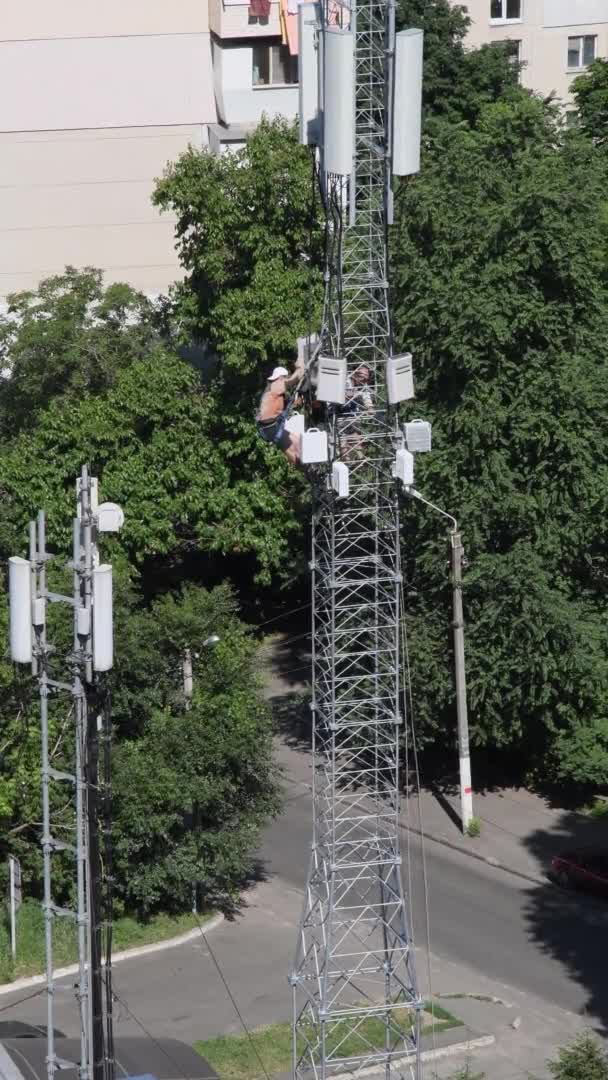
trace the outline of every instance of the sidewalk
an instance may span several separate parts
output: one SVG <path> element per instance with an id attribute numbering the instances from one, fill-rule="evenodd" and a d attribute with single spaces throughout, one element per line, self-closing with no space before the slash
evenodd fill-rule
<path id="1" fill-rule="evenodd" d="M 462 834 L 458 796 L 422 788 L 419 800 L 411 797 L 406 815 L 411 828 L 425 833 L 427 837 L 462 851 L 469 855 L 500 866 L 535 882 L 545 883 L 553 855 L 568 849 L 583 846 L 605 846 L 608 838 L 608 823 L 589 819 L 574 812 L 550 808 L 544 799 L 523 789 L 505 788 L 492 792 L 474 793 L 474 812 L 481 822 L 481 835 L 474 839 Z"/>

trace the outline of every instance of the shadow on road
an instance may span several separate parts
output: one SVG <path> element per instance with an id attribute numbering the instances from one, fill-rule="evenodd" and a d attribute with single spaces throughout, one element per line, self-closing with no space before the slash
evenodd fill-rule
<path id="1" fill-rule="evenodd" d="M 300 691 L 274 697 L 270 699 L 275 730 L 277 734 L 281 736 L 290 748 L 305 751 L 310 751 L 312 742 L 312 715 L 310 707 L 311 697 L 309 692 Z"/>
<path id="2" fill-rule="evenodd" d="M 608 897 L 596 897 L 580 891 L 568 891 L 548 881 L 529 892 L 525 915 L 530 937 L 541 950 L 561 963 L 565 974 L 579 983 L 588 995 L 584 1014 L 593 1028 L 604 1036 L 608 1034 Z M 605 822 L 587 821 L 578 814 L 565 811 L 551 828 L 534 830 L 524 842 L 541 865 L 549 869 L 552 855 L 581 847 L 608 849 L 608 827 Z"/>

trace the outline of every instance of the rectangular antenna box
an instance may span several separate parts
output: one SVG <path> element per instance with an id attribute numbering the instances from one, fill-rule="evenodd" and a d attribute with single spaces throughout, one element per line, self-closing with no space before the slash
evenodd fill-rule
<path id="1" fill-rule="evenodd" d="M 396 404 L 402 401 L 409 400 L 414 397 L 413 368 L 412 355 L 409 353 L 389 357 L 386 363 L 386 376 L 388 400 L 390 404 Z"/>
<path id="2" fill-rule="evenodd" d="M 334 462 L 332 468 L 332 486 L 339 498 L 346 498 L 349 494 L 349 471 L 347 465 L 342 462 Z"/>
<path id="3" fill-rule="evenodd" d="M 305 417 L 300 413 L 294 412 L 285 423 L 285 429 L 291 433 L 303 435 L 305 428 Z"/>
<path id="4" fill-rule="evenodd" d="M 404 448 L 397 450 L 395 464 L 393 470 L 393 475 L 402 482 L 405 487 L 409 487 L 413 486 L 414 480 L 414 458 L 412 453 L 408 450 Z"/>
<path id="5" fill-rule="evenodd" d="M 432 430 L 430 422 L 419 419 L 414 419 L 404 425 L 404 430 L 405 438 L 408 450 L 413 453 L 431 452 Z"/>
<path id="6" fill-rule="evenodd" d="M 318 362 L 318 380 L 316 394 L 318 400 L 330 403 L 345 404 L 347 370 L 346 359 L 323 356 L 320 356 Z"/>
<path id="7" fill-rule="evenodd" d="M 328 438 L 326 432 L 315 428 L 311 428 L 303 433 L 301 441 L 301 458 L 302 464 L 314 464 L 327 463 L 328 457 Z"/>

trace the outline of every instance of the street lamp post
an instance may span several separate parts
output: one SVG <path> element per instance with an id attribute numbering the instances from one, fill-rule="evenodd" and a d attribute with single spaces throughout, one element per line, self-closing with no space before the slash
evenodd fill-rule
<path id="1" fill-rule="evenodd" d="M 421 502 L 451 522 L 450 541 L 453 613 L 453 639 L 455 662 L 455 672 L 459 761 L 460 794 L 462 829 L 466 832 L 473 817 L 473 804 L 468 719 L 465 657 L 464 646 L 464 621 L 462 597 L 462 575 L 463 553 L 462 539 L 456 518 L 429 501 L 417 490 L 409 487 L 408 494 Z"/>

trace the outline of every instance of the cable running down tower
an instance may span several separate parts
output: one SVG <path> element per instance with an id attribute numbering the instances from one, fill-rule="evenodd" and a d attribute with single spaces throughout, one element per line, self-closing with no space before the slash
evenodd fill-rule
<path id="1" fill-rule="evenodd" d="M 308 429 L 302 436 L 302 463 L 310 467 L 313 495 L 312 593 L 313 625 L 313 737 L 314 769 L 312 850 L 293 972 L 293 1073 L 298 1080 L 325 1080 L 341 1071 L 375 1067 L 386 1075 L 420 1079 L 419 1031 L 422 1002 L 417 987 L 408 905 L 403 891 L 399 837 L 399 746 L 405 718 L 401 707 L 399 482 L 413 484 L 413 458 L 399 423 L 398 403 L 413 396 L 411 356 L 393 354 L 388 290 L 387 229 L 392 220 L 391 174 L 408 175 L 419 168 L 422 53 L 422 31 L 407 30 L 395 35 L 394 0 L 325 0 L 324 5 L 300 5 L 300 140 L 317 146 L 321 189 L 328 221 L 323 324 L 309 369 L 316 374 L 315 400 L 323 403 L 320 431 Z"/>

